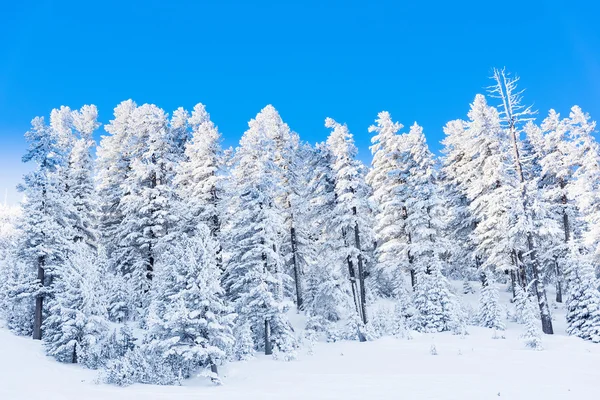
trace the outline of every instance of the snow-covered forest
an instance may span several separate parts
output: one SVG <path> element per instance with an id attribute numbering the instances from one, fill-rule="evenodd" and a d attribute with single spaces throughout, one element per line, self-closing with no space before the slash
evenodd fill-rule
<path id="1" fill-rule="evenodd" d="M 539 117 L 513 76 L 496 69 L 488 93 L 476 95 L 462 118 L 445 124 L 442 156 L 435 156 L 428 148 L 425 133 L 417 122 L 406 128 L 385 111 L 379 113 L 370 128 L 372 165 L 359 162 L 352 132 L 342 121 L 324 120 L 330 136 L 323 143 L 306 143 L 286 124 L 274 106 L 268 105 L 251 120 L 236 149 L 222 149 L 219 129 L 202 103 L 190 110 L 180 108 L 169 114 L 157 106 L 127 100 L 118 105 L 98 145 L 92 137 L 100 127 L 97 107 L 89 104 L 77 110 L 65 106 L 52 110 L 48 119 L 35 117 L 26 136 L 30 145 L 22 159 L 33 166 L 19 187 L 25 198 L 18 209 L 0 205 L 0 317 L 14 334 L 41 340 L 47 355 L 63 363 L 76 363 L 99 372 L 101 382 L 125 386 L 136 383 L 175 385 L 200 374 L 216 384 L 222 383 L 221 366 L 254 357 L 260 352 L 282 361 L 294 361 L 298 352 L 318 342 L 373 341 L 389 335 L 408 340 L 413 332 L 467 335 L 471 325 L 488 328 L 500 337 L 508 323 L 523 324 L 522 348 L 543 349 L 545 335 L 554 334 L 553 303 L 564 304 L 566 333 L 586 341 L 600 343 L 600 149 L 595 136 L 595 122 L 577 106 L 563 116 L 552 110 Z M 480 292 L 477 310 L 464 306 L 461 295 Z M 303 316 L 301 328 L 292 319 Z"/>

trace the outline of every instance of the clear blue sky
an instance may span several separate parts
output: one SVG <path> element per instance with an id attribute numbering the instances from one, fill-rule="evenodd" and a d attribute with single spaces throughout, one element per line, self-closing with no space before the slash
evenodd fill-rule
<path id="1" fill-rule="evenodd" d="M 26 168 L 19 162 L 26 145 L 22 136 L 34 115 L 48 115 L 51 109 L 65 104 L 75 108 L 90 102 L 99 106 L 101 123 L 109 122 L 114 106 L 124 99 L 155 103 L 169 112 L 182 105 L 190 110 L 196 102 L 203 102 L 226 138 L 225 145 L 235 145 L 250 119 L 268 103 L 274 104 L 286 122 L 306 140 L 321 141 L 328 134 L 322 123 L 327 115 L 348 124 L 356 139 L 362 159 L 369 160 L 367 129 L 380 110 L 387 110 L 407 127 L 416 120 L 423 125 L 431 147 L 437 152 L 444 124 L 449 120 L 464 117 L 475 94 L 484 90 L 493 66 L 505 66 L 522 77 L 522 86 L 527 88 L 526 100 L 535 104 L 543 116 L 551 107 L 564 114 L 576 103 L 596 118 L 600 118 L 600 5 L 593 1 L 432 1 L 244 1 L 240 0 L 170 1 L 5 1 L 0 8 L 0 191 L 9 188 L 9 202 L 19 198 L 13 188 Z"/>

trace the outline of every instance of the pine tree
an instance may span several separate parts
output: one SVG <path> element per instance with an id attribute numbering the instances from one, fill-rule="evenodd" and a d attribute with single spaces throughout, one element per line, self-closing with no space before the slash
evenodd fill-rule
<path id="1" fill-rule="evenodd" d="M 572 242 L 569 247 L 569 255 L 565 272 L 567 290 L 566 307 L 567 333 L 571 335 L 595 342 L 600 342 L 600 292 L 598 291 L 599 283 L 590 261 L 590 256 L 586 254 L 582 254 L 576 243 Z"/>
<path id="2" fill-rule="evenodd" d="M 433 156 L 427 146 L 422 128 L 415 123 L 407 134 L 402 136 L 399 148 L 399 168 L 392 173 L 405 182 L 398 190 L 399 201 L 405 203 L 406 211 L 405 227 L 410 236 L 405 252 L 411 257 L 415 278 L 413 301 L 416 311 L 412 321 L 416 329 L 425 332 L 446 331 L 451 329 L 456 318 L 454 300 L 449 290 L 447 281 L 443 274 L 445 256 L 448 251 L 448 242 L 440 235 L 444 228 L 445 214 L 440 189 L 436 181 Z"/>
<path id="3" fill-rule="evenodd" d="M 222 199 L 224 170 L 225 166 L 222 151 L 220 146 L 221 136 L 217 128 L 213 123 L 203 104 L 199 103 L 195 106 L 191 116 L 188 120 L 192 130 L 191 139 L 186 141 L 183 160 L 176 166 L 175 188 L 178 199 L 178 215 L 180 220 L 178 230 L 192 234 L 202 224 L 206 224 L 210 227 L 213 237 L 219 245 L 219 250 L 216 255 L 219 268 L 222 268 L 221 235 L 221 224 L 223 219 L 224 207 Z"/>
<path id="4" fill-rule="evenodd" d="M 210 367 L 213 373 L 217 375 L 217 366 L 228 358 L 231 353 L 234 342 L 232 328 L 234 315 L 224 299 L 224 292 L 220 283 L 221 271 L 217 263 L 216 255 L 218 247 L 208 227 L 203 224 L 196 227 L 196 234 L 192 237 L 183 234 L 177 242 L 169 243 L 162 247 L 157 263 L 157 281 L 152 303 L 152 316 L 149 326 L 149 346 L 153 347 L 163 354 L 164 362 L 173 367 L 173 372 L 187 378 L 199 367 Z"/>
<path id="5" fill-rule="evenodd" d="M 336 252 L 340 263 L 346 263 L 348 268 L 348 275 L 357 312 L 363 325 L 367 324 L 365 278 L 367 273 L 366 266 L 367 257 L 365 250 L 372 241 L 370 210 L 367 200 L 370 193 L 365 182 L 364 169 L 363 165 L 355 159 L 357 152 L 352 135 L 346 125 L 342 125 L 328 117 L 325 122 L 325 126 L 333 130 L 327 140 L 327 145 L 331 154 L 331 165 L 334 181 L 335 205 L 330 222 L 341 246 Z"/>
<path id="6" fill-rule="evenodd" d="M 275 142 L 268 134 L 267 128 L 272 124 L 273 113 L 268 109 L 260 112 L 249 124 L 249 128 L 244 134 L 237 149 L 232 170 L 232 179 L 229 210 L 231 217 L 227 225 L 227 247 L 228 259 L 224 280 L 228 296 L 234 303 L 239 316 L 238 325 L 248 324 L 252 331 L 255 349 L 262 349 L 267 354 L 272 354 L 273 346 L 292 355 L 296 345 L 291 326 L 285 316 L 286 306 L 283 290 L 283 264 L 278 248 L 280 241 L 280 232 L 284 232 L 282 215 L 275 202 L 274 194 L 278 183 L 278 173 L 275 169 L 274 157 L 275 153 Z"/>
<path id="7" fill-rule="evenodd" d="M 395 194 L 405 182 L 397 176 L 393 176 L 394 171 L 398 170 L 399 140 L 397 133 L 403 126 L 399 123 L 392 122 L 391 115 L 385 111 L 378 114 L 376 125 L 369 127 L 369 132 L 376 132 L 370 141 L 374 144 L 370 147 L 373 154 L 372 166 L 367 176 L 367 183 L 372 187 L 373 191 L 371 198 L 376 205 L 374 232 L 377 240 L 376 255 L 377 259 L 376 270 L 378 277 L 380 290 L 384 296 L 398 296 L 404 289 L 403 273 L 411 268 L 403 252 L 407 242 L 407 235 L 404 228 L 405 205 L 399 201 Z"/>
<path id="8" fill-rule="evenodd" d="M 347 268 L 345 260 L 340 260 L 339 251 L 344 245 L 343 238 L 335 232 L 335 227 L 332 223 L 336 210 L 335 197 L 335 178 L 332 166 L 332 154 L 326 143 L 320 143 L 310 152 L 310 158 L 307 162 L 307 181 L 308 198 L 305 216 L 310 228 L 307 234 L 310 245 L 304 247 L 313 249 L 312 261 L 307 266 L 305 273 L 304 309 L 314 322 L 318 323 L 320 330 L 325 328 L 321 325 L 345 319 L 352 312 L 356 313 L 355 307 L 352 303 L 352 297 L 345 272 Z"/>
<path id="9" fill-rule="evenodd" d="M 80 243 L 74 247 L 74 251 L 66 261 L 61 269 L 56 275 L 53 283 L 55 291 L 49 303 L 48 317 L 44 322 L 44 331 L 43 338 L 47 353 L 62 362 L 75 363 L 81 363 L 91 368 L 98 368 L 101 364 L 101 342 L 106 337 L 107 329 L 105 301 L 100 283 L 100 278 L 97 268 L 97 259 L 92 250 L 88 248 L 86 244 Z"/>
<path id="10" fill-rule="evenodd" d="M 468 164 L 473 160 L 474 155 L 470 146 L 470 136 L 473 132 L 472 121 L 455 120 L 448 123 L 444 128 L 445 138 L 442 142 L 444 146 L 442 162 L 440 173 L 440 180 L 444 187 L 446 195 L 448 212 L 448 221 L 446 235 L 454 244 L 450 256 L 450 274 L 457 278 L 468 280 L 473 280 L 478 273 L 482 257 L 477 255 L 474 237 L 474 230 L 477 225 L 477 219 L 470 207 L 471 201 L 467 195 L 467 189 L 477 178 L 473 171 Z M 473 106 L 481 107 L 485 101 L 483 96 L 477 96 Z"/>
<path id="11" fill-rule="evenodd" d="M 72 239 L 70 217 L 72 213 L 71 203 L 66 194 L 62 180 L 67 162 L 68 150 L 58 132 L 46 125 L 43 118 L 37 117 L 32 122 L 32 129 L 25 135 L 29 142 L 29 149 L 23 158 L 24 162 L 33 162 L 37 166 L 33 171 L 25 175 L 21 188 L 27 197 L 23 205 L 23 218 L 20 228 L 24 234 L 19 251 L 21 259 L 37 272 L 37 289 L 31 295 L 35 297 L 35 306 L 33 332 L 33 339 L 41 339 L 44 305 L 44 299 L 53 292 L 52 281 L 66 259 Z"/>
<path id="12" fill-rule="evenodd" d="M 153 105 L 146 104 L 135 109 L 131 117 L 130 155 L 131 159 L 130 170 L 124 184 L 127 189 L 120 200 L 119 206 L 123 218 L 115 232 L 120 246 L 114 250 L 114 256 L 117 261 L 117 270 L 128 276 L 128 283 L 134 287 L 135 293 L 131 307 L 135 307 L 139 317 L 144 317 L 149 303 L 149 292 L 154 273 L 154 265 L 156 260 L 158 243 L 168 232 L 169 227 L 174 224 L 174 216 L 171 211 L 173 203 L 173 191 L 171 181 L 174 155 L 176 151 L 176 147 L 168 133 L 167 124 L 167 117 L 163 110 Z"/>
<path id="13" fill-rule="evenodd" d="M 99 227 L 101 234 L 101 240 L 106 249 L 108 257 L 111 261 L 111 267 L 116 273 L 117 265 L 116 256 L 112 255 L 119 246 L 119 242 L 116 232 L 123 219 L 121 200 L 129 190 L 124 184 L 131 173 L 131 150 L 133 131 L 133 114 L 138 105 L 130 99 L 119 104 L 114 110 L 114 118 L 104 129 L 111 135 L 103 137 L 97 150 L 97 177 L 98 183 L 97 187 L 100 210 Z"/>
<path id="14" fill-rule="evenodd" d="M 495 286 L 494 274 L 489 272 L 484 274 L 484 283 L 480 295 L 478 321 L 479 325 L 498 330 L 505 330 L 505 325 L 502 316 L 502 309 L 499 303 L 499 299 L 498 290 Z"/>
<path id="15" fill-rule="evenodd" d="M 73 205 L 76 213 L 75 234 L 75 241 L 83 241 L 93 249 L 97 249 L 99 240 L 97 229 L 98 208 L 94 180 L 94 162 L 91 154 L 94 144 L 93 133 L 100 125 L 97 121 L 97 108 L 93 105 L 85 105 L 78 111 L 72 111 L 73 128 L 78 133 L 70 154 L 67 182 L 69 189 L 69 193 L 73 199 Z"/>
<path id="16" fill-rule="evenodd" d="M 565 122 L 569 128 L 571 137 L 576 148 L 573 157 L 578 167 L 574 175 L 573 185 L 569 188 L 572 198 L 576 200 L 576 204 L 580 213 L 583 224 L 582 236 L 585 244 L 594 255 L 596 260 L 600 260 L 600 160 L 600 147 L 593 136 L 596 124 L 589 115 L 584 113 L 579 107 L 575 106 L 571 110 L 569 117 Z"/>
<path id="17" fill-rule="evenodd" d="M 553 334 L 552 321 L 548 304 L 546 291 L 543 282 L 540 278 L 540 263 L 536 247 L 535 236 L 540 232 L 536 228 L 553 222 L 548 218 L 544 218 L 546 211 L 532 200 L 523 169 L 523 161 L 520 151 L 521 146 L 520 135 L 523 123 L 531 120 L 534 113 L 530 107 L 522 104 L 522 92 L 517 89 L 518 78 L 512 78 L 503 71 L 494 70 L 494 78 L 495 84 L 490 90 L 492 96 L 500 99 L 501 105 L 499 117 L 512 148 L 512 162 L 515 173 L 515 182 L 513 186 L 519 193 L 518 197 L 520 201 L 515 204 L 516 208 L 513 212 L 518 219 L 512 223 L 510 228 L 514 231 L 513 235 L 521 236 L 527 250 L 532 278 L 532 290 L 538 300 L 543 332 L 547 334 Z"/>

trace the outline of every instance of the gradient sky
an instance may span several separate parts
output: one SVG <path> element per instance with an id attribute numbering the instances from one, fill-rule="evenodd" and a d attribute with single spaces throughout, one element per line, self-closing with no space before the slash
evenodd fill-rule
<path id="1" fill-rule="evenodd" d="M 551 107 L 565 115 L 574 103 L 600 119 L 600 5 L 593 1 L 481 1 L 475 2 L 409 1 L 232 1 L 39 1 L 3 1 L 0 14 L 0 190 L 13 204 L 21 196 L 13 189 L 28 167 L 19 162 L 26 146 L 23 135 L 34 115 L 48 115 L 51 109 L 65 104 L 75 109 L 88 102 L 99 106 L 101 123 L 110 121 L 113 108 L 121 101 L 132 97 L 139 105 L 150 101 L 170 112 L 180 106 L 191 109 L 196 102 L 203 102 L 225 137 L 225 145 L 235 145 L 252 117 L 268 103 L 275 105 L 285 121 L 307 141 L 322 141 L 328 134 L 322 123 L 327 116 L 348 124 L 356 139 L 362 160 L 370 160 L 368 128 L 380 110 L 387 110 L 407 127 L 415 121 L 423 125 L 431 147 L 438 152 L 444 124 L 451 119 L 464 118 L 474 95 L 488 86 L 492 68 L 504 66 L 521 76 L 527 102 L 533 103 L 543 117 Z"/>

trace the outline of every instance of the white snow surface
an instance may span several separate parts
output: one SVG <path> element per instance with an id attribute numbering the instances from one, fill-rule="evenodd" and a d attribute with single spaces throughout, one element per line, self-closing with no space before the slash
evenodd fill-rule
<path id="1" fill-rule="evenodd" d="M 0 328 L 0 400 L 118 400 L 141 399 L 147 400 L 224 399 L 451 399 L 461 400 L 512 399 L 579 399 L 600 399 L 600 345 L 565 335 L 562 310 L 553 309 L 556 335 L 542 337 L 544 350 L 538 351 L 526 348 L 519 337 L 524 327 L 508 322 L 507 330 L 496 335 L 493 330 L 469 326 L 469 335 L 462 337 L 450 333 L 420 334 L 413 332 L 411 340 L 388 337 L 365 343 L 354 342 L 316 343 L 311 356 L 302 348 L 296 361 L 286 362 L 259 355 L 251 361 L 231 363 L 221 369 L 224 386 L 213 386 L 207 378 L 200 377 L 185 381 L 183 386 L 155 386 L 139 384 L 124 388 L 96 383 L 98 371 L 87 370 L 79 366 L 62 364 L 44 355 L 41 343 L 28 338 L 15 336 L 4 328 Z M 467 304 L 476 301 L 476 295 L 468 295 Z M 437 355 L 431 355 L 432 345 L 437 349 Z M 502 293 L 503 300 L 507 298 L 508 293 Z M 505 339 L 492 337 L 504 335 Z M 301 318 L 296 316 L 297 326 Z"/>

